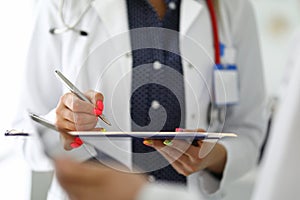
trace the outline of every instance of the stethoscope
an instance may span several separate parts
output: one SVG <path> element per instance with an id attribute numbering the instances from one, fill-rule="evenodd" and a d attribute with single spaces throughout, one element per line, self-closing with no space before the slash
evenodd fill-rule
<path id="1" fill-rule="evenodd" d="M 92 6 L 92 2 L 95 0 L 89 0 L 89 1 L 81 14 L 78 18 L 74 23 L 70 25 L 66 23 L 63 12 L 63 8 L 65 3 L 65 0 L 61 0 L 61 2 L 59 8 L 59 15 L 62 23 L 64 27 L 60 28 L 55 27 L 50 29 L 49 32 L 54 35 L 62 34 L 67 32 L 68 31 L 73 31 L 77 33 L 81 36 L 88 36 L 88 32 L 76 28 L 76 27 L 80 22 L 83 18 L 84 16 Z M 217 19 L 214 7 L 212 0 L 206 0 L 209 10 L 209 12 L 211 17 L 214 36 L 215 52 L 216 62 L 217 60 L 216 64 L 220 63 L 220 49 L 218 33 Z"/>
<path id="2" fill-rule="evenodd" d="M 89 1 L 85 8 L 81 14 L 78 18 L 73 24 L 69 25 L 65 22 L 64 14 L 63 13 L 63 9 L 65 2 L 65 0 L 61 0 L 61 2 L 59 8 L 59 14 L 61 21 L 62 22 L 64 27 L 60 28 L 51 28 L 49 31 L 51 34 L 56 35 L 64 33 L 71 30 L 77 33 L 81 36 L 88 36 L 88 32 L 87 32 L 83 30 L 77 29 L 76 27 L 80 22 L 84 16 L 88 11 L 91 7 L 94 0 L 89 0 Z"/>
<path id="3" fill-rule="evenodd" d="M 59 13 L 61 21 L 64 27 L 60 28 L 51 28 L 50 31 L 51 34 L 56 35 L 62 34 L 67 32 L 68 31 L 73 31 L 81 36 L 88 36 L 88 32 L 76 28 L 76 27 L 80 22 L 91 7 L 94 0 L 89 0 L 89 1 L 81 14 L 78 18 L 73 24 L 69 25 L 65 22 L 63 11 L 65 0 L 61 0 L 60 6 L 59 9 Z M 217 16 L 215 10 L 214 3 L 213 5 L 213 0 L 206 0 L 207 5 L 209 12 L 211 20 L 213 34 L 214 48 L 215 60 L 215 64 L 221 64 L 221 49 L 220 45 L 218 27 Z M 220 123 L 224 122 L 224 108 L 214 108 L 212 104 L 209 107 L 208 111 L 207 120 L 208 121 L 217 121 Z"/>
<path id="4" fill-rule="evenodd" d="M 211 130 L 216 131 L 221 131 L 223 127 L 223 123 L 225 122 L 226 112 L 226 106 L 215 106 L 211 101 L 208 109 L 207 112 L 207 124 L 209 124 Z M 211 20 L 213 36 L 214 48 L 215 60 L 215 64 L 220 66 L 221 62 L 221 44 L 219 38 L 219 34 L 217 16 L 215 10 L 214 4 L 213 4 L 212 0 L 206 0 Z"/>

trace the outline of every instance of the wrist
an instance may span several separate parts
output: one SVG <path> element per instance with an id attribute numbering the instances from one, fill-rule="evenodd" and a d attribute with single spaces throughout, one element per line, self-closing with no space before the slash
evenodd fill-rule
<path id="1" fill-rule="evenodd" d="M 212 157 L 213 162 L 207 167 L 207 170 L 213 174 L 213 175 L 217 177 L 221 177 L 225 168 L 225 167 L 227 160 L 227 152 L 224 146 L 220 144 L 216 144 L 216 145 L 212 151 L 210 156 L 208 157 Z"/>

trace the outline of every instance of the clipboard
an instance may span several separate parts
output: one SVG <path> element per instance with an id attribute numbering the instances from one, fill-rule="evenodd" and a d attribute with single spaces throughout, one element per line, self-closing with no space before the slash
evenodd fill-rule
<path id="1" fill-rule="evenodd" d="M 237 137 L 237 135 L 233 133 L 218 133 L 196 132 L 155 132 L 157 133 L 149 132 L 110 132 L 90 131 L 72 131 L 67 133 L 74 136 L 83 137 L 89 137 L 108 138 L 131 138 L 136 137 L 136 138 L 159 139 L 181 139 L 206 140 L 213 140 L 220 139 L 226 137 Z M 34 121 L 44 126 L 53 130 L 58 131 L 55 125 L 50 122 L 47 120 L 35 114 L 31 113 L 29 113 L 30 118 Z"/>
<path id="2" fill-rule="evenodd" d="M 114 138 L 135 137 L 139 138 L 156 139 L 190 139 L 201 140 L 220 139 L 226 137 L 237 137 L 237 135 L 233 133 L 216 133 L 194 132 L 155 132 L 157 133 L 149 132 L 111 132 L 89 131 L 73 131 L 68 133 L 70 134 L 70 135 L 82 137 L 99 137 L 99 138 L 103 137 Z"/>

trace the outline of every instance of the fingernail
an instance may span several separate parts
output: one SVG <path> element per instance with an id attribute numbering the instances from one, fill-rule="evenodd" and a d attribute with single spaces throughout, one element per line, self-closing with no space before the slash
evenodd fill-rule
<path id="1" fill-rule="evenodd" d="M 84 144 L 83 143 L 83 141 L 78 137 L 77 136 L 74 140 L 74 142 L 80 145 Z"/>
<path id="2" fill-rule="evenodd" d="M 73 148 L 77 148 L 80 147 L 83 143 L 83 142 L 79 137 L 75 137 L 77 138 L 74 138 L 74 141 L 69 145 Z"/>
<path id="3" fill-rule="evenodd" d="M 176 128 L 175 131 L 176 132 L 184 132 L 184 129 L 180 128 Z"/>
<path id="4" fill-rule="evenodd" d="M 144 139 L 143 144 L 147 146 L 152 146 L 153 145 L 153 141 L 151 140 L 145 140 Z"/>
<path id="5" fill-rule="evenodd" d="M 104 105 L 102 101 L 99 100 L 95 103 L 97 104 L 97 108 L 102 111 L 103 111 L 104 107 Z"/>
<path id="6" fill-rule="evenodd" d="M 98 116 L 101 115 L 102 115 L 102 110 L 97 109 L 99 108 L 94 108 L 94 114 Z"/>
<path id="7" fill-rule="evenodd" d="M 167 146 L 172 146 L 172 144 L 173 144 L 171 140 L 166 140 L 162 143 Z"/>
<path id="8" fill-rule="evenodd" d="M 73 148 L 77 148 L 81 146 L 82 145 L 75 143 L 77 142 L 73 142 L 69 145 Z"/>

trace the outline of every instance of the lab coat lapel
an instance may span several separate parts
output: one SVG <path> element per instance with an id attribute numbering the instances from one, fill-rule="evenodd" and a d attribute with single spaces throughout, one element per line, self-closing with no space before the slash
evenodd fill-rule
<path id="1" fill-rule="evenodd" d="M 192 25 L 195 20 L 199 15 L 203 9 L 203 5 L 197 0 L 182 0 L 181 6 L 180 17 L 180 33 L 184 36 Z"/>
<path id="2" fill-rule="evenodd" d="M 115 94 L 115 98 L 120 99 L 130 99 L 131 95 L 131 82 L 132 64 L 131 47 L 129 30 L 127 12 L 127 6 L 125 0 L 93 0 L 93 7 L 96 11 L 105 30 L 108 34 L 107 40 L 111 40 L 112 43 L 113 53 L 112 65 L 118 65 L 113 68 L 118 69 L 112 75 L 111 79 L 118 82 L 122 80 L 122 96 L 118 98 Z M 130 131 L 130 119 L 131 119 L 129 111 L 130 109 L 129 101 L 124 101 L 119 111 L 123 115 L 119 116 L 120 120 L 124 124 L 121 128 L 126 131 Z M 125 76 L 127 80 L 124 81 Z"/>
<path id="3" fill-rule="evenodd" d="M 124 0 L 94 0 L 93 5 L 98 14 L 111 36 L 113 36 L 120 33 L 128 31 L 128 25 L 127 14 L 126 1 Z"/>
<path id="4" fill-rule="evenodd" d="M 194 113 L 200 113 L 200 109 L 197 100 L 201 96 L 200 91 L 201 93 L 200 85 L 201 87 L 201 76 L 200 78 L 196 72 L 189 67 L 189 63 L 185 60 L 190 56 L 190 49 L 186 47 L 187 38 L 191 38 L 187 36 L 194 33 L 189 30 L 195 22 L 195 21 L 200 15 L 201 11 L 203 11 L 203 5 L 197 0 L 182 0 L 181 4 L 180 23 L 180 46 L 183 59 L 182 65 L 183 63 L 185 90 L 185 102 L 189 102 L 186 106 L 186 127 L 191 128 L 196 128 L 203 127 L 201 123 L 195 118 L 196 114 Z"/>
<path id="5" fill-rule="evenodd" d="M 121 59 L 125 59 L 124 62 L 127 65 L 122 66 L 122 71 L 124 75 L 130 72 L 132 67 L 131 65 L 132 59 L 129 53 L 131 52 L 131 47 L 129 29 L 127 11 L 127 6 L 125 0 L 94 0 L 93 5 L 101 20 L 106 30 L 108 31 L 109 37 L 108 39 L 112 39 L 117 55 L 117 57 Z"/>

